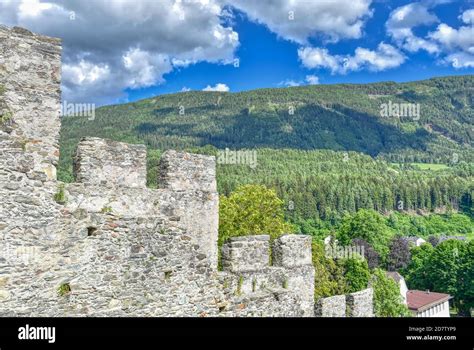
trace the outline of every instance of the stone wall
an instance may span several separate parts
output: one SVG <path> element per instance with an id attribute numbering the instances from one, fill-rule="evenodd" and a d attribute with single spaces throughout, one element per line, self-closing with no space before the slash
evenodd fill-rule
<path id="1" fill-rule="evenodd" d="M 348 313 L 349 317 L 374 317 L 373 308 L 373 288 L 369 288 L 364 290 L 347 295 L 346 298 Z"/>
<path id="2" fill-rule="evenodd" d="M 315 307 L 315 317 L 346 317 L 346 295 L 337 295 L 335 296 L 325 298 L 321 298 L 316 302 Z"/>
<path id="3" fill-rule="evenodd" d="M 266 235 L 259 235 L 232 238 L 224 244 L 222 251 L 222 261 L 223 271 L 219 276 L 229 305 L 226 310 L 232 310 L 240 316 L 313 316 L 314 304 L 314 269 L 311 262 L 311 237 L 299 235 L 284 235 L 274 241 L 272 247 L 272 265 L 270 265 L 270 237 Z M 288 247 L 298 247 L 300 260 L 292 260 L 293 253 Z M 256 309 L 253 305 L 258 305 L 260 299 L 267 306 Z M 286 301 L 292 301 L 286 306 Z"/>
<path id="4" fill-rule="evenodd" d="M 97 138 L 84 138 L 79 144 L 74 161 L 74 176 L 76 182 L 105 186 L 132 187 L 146 187 L 146 147 L 143 145 L 131 145 L 119 142 L 104 140 Z"/>
<path id="5" fill-rule="evenodd" d="M 315 306 L 314 313 L 316 317 L 374 317 L 373 304 L 373 288 L 367 288 L 367 289 L 346 295 L 340 295 L 317 299 Z"/>
<path id="6" fill-rule="evenodd" d="M 271 243 L 268 236 L 251 236 L 231 239 L 222 249 L 222 271 L 218 270 L 218 198 L 214 157 L 171 151 L 163 153 L 159 168 L 160 187 L 156 189 L 146 188 L 146 147 L 93 138 L 85 138 L 79 143 L 74 160 L 75 183 L 65 184 L 56 181 L 56 166 L 58 158 L 61 47 L 59 40 L 33 34 L 23 29 L 0 27 L 0 84 L 5 90 L 1 98 L 0 142 L 0 316 L 314 316 L 314 269 L 311 263 L 311 237 L 297 235 L 285 235 Z M 356 317 L 367 300 L 355 295 L 350 301 Z"/>

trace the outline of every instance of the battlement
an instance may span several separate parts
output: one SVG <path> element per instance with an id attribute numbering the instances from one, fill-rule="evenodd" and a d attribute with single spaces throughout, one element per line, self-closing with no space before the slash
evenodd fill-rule
<path id="1" fill-rule="evenodd" d="M 254 236 L 235 237 L 230 239 L 222 246 L 222 266 L 224 271 L 229 271 L 234 273 L 256 271 L 266 269 L 269 265 L 269 243 L 270 237 L 266 235 L 258 235 Z"/>
<path id="2" fill-rule="evenodd" d="M 81 140 L 78 144 L 74 161 L 73 171 L 76 182 L 94 185 L 126 187 L 146 187 L 146 147 L 143 145 L 133 145 L 120 142 L 88 137 Z"/>
<path id="3" fill-rule="evenodd" d="M 269 266 L 270 238 L 268 235 L 256 235 L 252 236 L 235 237 L 231 238 L 223 245 L 222 252 L 222 262 L 223 270 L 236 273 L 263 270 Z M 275 267 L 291 268 L 312 265 L 311 254 L 311 237 L 300 235 L 283 235 L 274 241 L 272 245 L 272 262 Z"/>
<path id="4" fill-rule="evenodd" d="M 310 236 L 298 235 L 285 235 L 274 241 L 272 252 L 273 252 L 273 266 L 281 266 L 286 268 L 290 268 L 302 266 L 312 265 L 312 245 L 311 247 L 312 240 Z"/>
<path id="5" fill-rule="evenodd" d="M 216 168 L 215 157 L 179 152 L 172 150 L 165 151 L 160 159 L 159 172 L 159 183 L 161 188 L 177 191 L 190 190 L 196 190 L 212 192 L 217 192 L 216 173 Z"/>
<path id="6" fill-rule="evenodd" d="M 316 301 L 315 308 L 315 317 L 374 317 L 373 304 L 373 288 L 368 288 L 363 290 L 345 295 L 338 295 L 320 299 Z"/>
<path id="7" fill-rule="evenodd" d="M 59 157 L 60 105 L 61 44 L 61 40 L 31 33 L 26 29 L 15 27 L 11 29 L 0 25 L 0 41 L 1 45 L 0 64 L 0 84 L 3 88 L 4 111 L 1 113 L 8 118 L 3 118 L 0 127 L 0 139 L 7 139 L 6 144 L 18 143 L 23 151 L 31 156 L 29 161 L 32 172 L 41 173 L 47 180 L 56 180 L 56 167 Z M 16 168 L 16 157 L 12 157 L 11 167 Z M 35 174 L 38 178 L 42 178 L 40 174 Z"/>
<path id="8" fill-rule="evenodd" d="M 272 264 L 270 264 L 270 237 L 266 235 L 259 235 L 230 238 L 222 247 L 222 265 L 223 271 L 222 276 L 224 289 L 238 315 L 249 315 L 270 316 L 274 313 L 283 312 L 278 310 L 287 306 L 268 297 L 268 293 L 278 295 L 277 300 L 290 299 L 292 307 L 284 312 L 288 316 L 312 316 L 314 312 L 314 270 L 311 259 L 311 237 L 293 234 L 281 236 L 272 242 Z M 267 310 L 258 309 L 254 306 L 258 302 L 266 305 Z M 296 255 L 289 247 L 297 247 L 301 250 Z M 234 305 L 240 305 L 237 309 Z"/>

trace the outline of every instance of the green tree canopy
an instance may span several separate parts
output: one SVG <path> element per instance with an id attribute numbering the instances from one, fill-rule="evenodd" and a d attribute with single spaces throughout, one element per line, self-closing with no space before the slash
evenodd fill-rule
<path id="1" fill-rule="evenodd" d="M 275 191 L 259 185 L 245 185 L 238 188 L 228 196 L 220 196 L 219 241 L 220 246 L 230 237 L 250 235 L 269 234 L 272 239 L 286 233 L 292 233 L 294 230 L 293 226 L 284 221 L 283 201 L 279 199 Z"/>
<path id="2" fill-rule="evenodd" d="M 371 279 L 371 285 L 374 291 L 374 312 L 377 317 L 398 317 L 411 316 L 411 314 L 407 307 L 403 302 L 403 299 L 400 293 L 399 287 L 393 279 L 387 276 L 383 270 L 379 269 L 375 269 Z"/>
<path id="3" fill-rule="evenodd" d="M 346 282 L 346 288 L 345 293 L 351 293 L 359 291 L 367 288 L 369 281 L 370 277 L 370 273 L 367 261 L 361 257 L 362 258 L 352 258 L 344 259 L 340 262 L 344 269 L 344 275 Z"/>
<path id="4" fill-rule="evenodd" d="M 322 298 L 345 293 L 346 285 L 346 281 L 344 277 L 344 271 L 342 266 L 333 259 L 326 257 L 324 247 L 322 243 L 313 241 L 312 248 L 312 260 L 315 271 L 315 300 Z"/>
<path id="5" fill-rule="evenodd" d="M 405 270 L 406 280 L 410 289 L 426 289 L 449 294 L 454 297 L 453 303 L 457 307 L 459 314 L 468 314 L 470 309 L 474 304 L 474 244 L 472 241 L 468 243 L 454 239 L 452 240 L 447 240 L 439 244 L 434 248 L 429 244 L 424 244 L 419 247 L 415 247 L 411 249 L 412 257 L 410 263 Z"/>
<path id="6" fill-rule="evenodd" d="M 382 258 L 386 257 L 388 253 L 388 242 L 393 234 L 390 228 L 386 225 L 386 221 L 382 215 L 373 210 L 362 209 L 352 215 L 346 215 L 343 220 L 341 227 L 338 232 L 338 238 L 343 245 L 348 245 L 355 238 L 363 239 L 371 245 L 376 252 L 380 254 Z"/>

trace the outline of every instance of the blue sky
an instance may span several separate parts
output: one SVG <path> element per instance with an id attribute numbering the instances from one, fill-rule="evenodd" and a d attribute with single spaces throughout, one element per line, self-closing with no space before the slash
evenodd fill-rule
<path id="1" fill-rule="evenodd" d="M 342 74 L 332 74 L 326 69 L 307 69 L 298 59 L 298 44 L 278 37 L 265 26 L 251 21 L 241 12 L 235 17 L 234 29 L 239 33 L 240 45 L 236 52 L 236 57 L 240 60 L 238 69 L 232 64 L 225 65 L 200 63 L 170 73 L 165 75 L 166 83 L 161 85 L 142 89 L 127 89 L 131 101 L 165 93 L 177 93 L 184 87 L 199 91 L 208 85 L 214 86 L 219 83 L 226 84 L 233 92 L 270 87 L 281 87 L 289 85 L 283 83 L 294 82 L 304 84 L 306 75 L 317 75 L 320 84 L 351 83 L 366 83 L 384 81 L 392 81 L 401 82 L 426 79 L 437 76 L 473 74 L 474 68 L 456 69 L 451 65 L 438 62 L 437 58 L 422 51 L 408 55 L 407 60 L 397 68 L 375 72 L 364 70 Z M 323 40 L 312 39 L 311 44 L 327 47 L 332 52 L 340 54 L 351 53 L 359 46 L 375 49 L 380 41 L 386 40 L 389 44 L 385 29 L 385 24 L 392 10 L 403 5 L 413 3 L 412 1 L 376 2 L 372 7 L 374 11 L 373 17 L 366 22 L 365 30 L 367 34 L 362 38 L 354 40 L 347 39 L 333 44 L 325 44 Z M 432 10 L 441 20 L 455 28 L 459 26 L 459 16 L 463 9 L 469 9 L 469 3 L 459 3 L 455 2 L 437 6 Z M 421 35 L 426 35 L 430 27 L 417 31 Z"/>
<path id="2" fill-rule="evenodd" d="M 191 89 L 196 90 L 238 91 L 269 87 L 281 87 L 309 84 L 362 83 L 384 81 L 410 81 L 445 75 L 474 74 L 474 1 L 425 0 L 421 1 L 333 0 L 263 0 L 259 1 L 239 0 L 120 0 L 90 0 L 86 3 L 76 0 L 0 0 L 0 24 L 24 26 L 33 31 L 62 38 L 64 47 L 63 62 L 63 98 L 71 102 L 92 102 L 103 104 L 132 101 L 157 95 Z"/>

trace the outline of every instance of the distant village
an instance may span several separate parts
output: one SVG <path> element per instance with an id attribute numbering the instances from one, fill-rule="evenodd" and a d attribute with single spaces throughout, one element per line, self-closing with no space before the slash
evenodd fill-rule
<path id="1" fill-rule="evenodd" d="M 449 301 L 453 298 L 450 294 L 434 292 L 429 290 L 424 291 L 418 290 L 409 290 L 403 276 L 398 271 L 387 271 L 386 275 L 395 281 L 399 287 L 400 293 L 403 299 L 404 303 L 413 314 L 414 317 L 450 317 L 450 312 Z M 415 236 L 407 236 L 403 238 L 411 245 L 418 247 L 424 244 L 438 244 L 444 241 L 452 239 L 457 240 L 466 241 L 466 237 L 462 236 L 446 236 L 444 235 L 436 238 L 436 242 L 428 242 L 423 238 Z M 333 251 L 333 248 L 330 248 L 335 242 L 337 246 L 337 240 L 334 241 L 332 236 L 328 236 L 323 240 L 327 251 Z M 355 251 L 363 253 L 363 249 L 349 249 L 345 246 L 342 252 L 348 252 L 353 256 Z"/>

